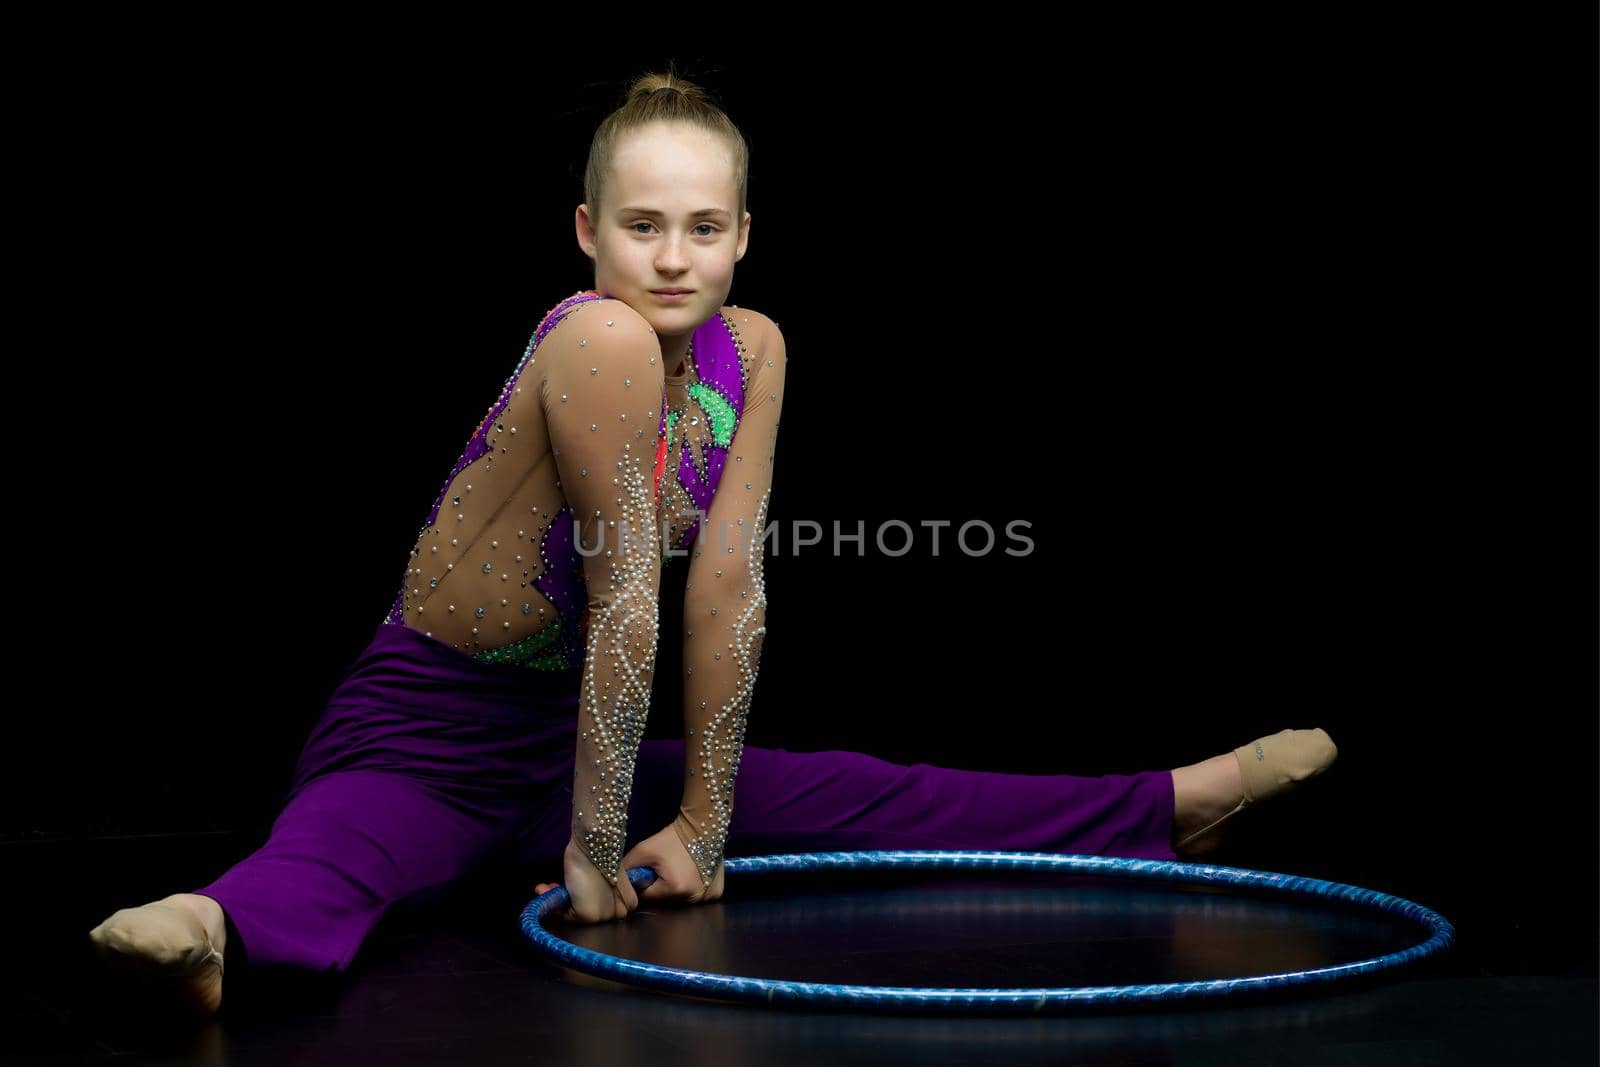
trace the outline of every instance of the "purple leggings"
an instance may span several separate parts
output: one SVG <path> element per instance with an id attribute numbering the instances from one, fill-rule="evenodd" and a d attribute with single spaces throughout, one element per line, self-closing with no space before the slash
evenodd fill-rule
<path id="1" fill-rule="evenodd" d="M 328 704 L 301 753 L 288 798 L 264 845 L 209 884 L 191 891 L 217 899 L 232 923 L 248 966 L 285 965 L 322 972 L 344 972 L 387 910 L 409 897 L 453 883 L 493 855 L 549 860 L 556 881 L 570 826 L 578 677 L 482 663 L 402 625 L 384 624 Z M 744 746 L 726 854 L 730 857 L 774 852 L 928 848 L 1022 850 L 1170 860 L 1174 794 L 1168 770 L 1095 777 L 998 773 L 915 764 L 906 766 L 850 751 L 797 752 Z M 627 837 L 630 844 L 669 824 L 681 794 L 683 742 L 649 739 L 639 746 Z"/>

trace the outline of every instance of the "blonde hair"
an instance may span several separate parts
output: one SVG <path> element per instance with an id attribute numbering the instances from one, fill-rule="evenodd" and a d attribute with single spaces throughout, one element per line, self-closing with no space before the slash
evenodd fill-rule
<path id="1" fill-rule="evenodd" d="M 602 197 L 613 168 L 613 158 L 616 147 L 626 134 L 652 123 L 663 122 L 685 123 L 708 131 L 722 138 L 732 155 L 737 209 L 733 224 L 739 227 L 746 211 L 749 150 L 745 137 L 705 90 L 673 72 L 669 67 L 668 73 L 647 73 L 635 79 L 628 88 L 624 102 L 601 122 L 593 137 L 585 170 L 584 193 L 591 220 L 600 216 Z"/>

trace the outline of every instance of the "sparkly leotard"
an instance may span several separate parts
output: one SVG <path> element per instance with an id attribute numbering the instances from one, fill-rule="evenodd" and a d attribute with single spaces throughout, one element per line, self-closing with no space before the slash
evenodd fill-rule
<path id="1" fill-rule="evenodd" d="M 725 307 L 696 329 L 682 371 L 664 374 L 659 343 L 642 317 L 620 302 L 588 289 L 562 301 L 542 318 L 519 363 L 454 466 L 411 552 L 402 586 L 384 622 L 410 627 L 480 660 L 543 670 L 582 670 L 572 836 L 613 883 L 619 874 L 635 755 L 643 733 L 655 667 L 661 573 L 666 560 L 688 554 L 684 623 L 685 775 L 680 836 L 708 886 L 722 858 L 749 706 L 766 629 L 761 561 L 786 358 L 781 337 L 764 316 Z"/>

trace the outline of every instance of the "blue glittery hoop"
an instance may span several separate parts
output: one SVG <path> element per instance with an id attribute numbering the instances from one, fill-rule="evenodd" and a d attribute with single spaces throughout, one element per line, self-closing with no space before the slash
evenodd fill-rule
<path id="1" fill-rule="evenodd" d="M 1068 1006 L 1142 1003 L 1243 995 L 1354 978 L 1409 964 L 1444 950 L 1455 941 L 1454 927 L 1439 913 L 1399 897 L 1355 886 L 1306 877 L 1205 864 L 1068 854 L 998 851 L 899 850 L 786 854 L 725 858 L 726 876 L 772 872 L 902 869 L 1009 871 L 1034 870 L 1126 876 L 1162 882 L 1236 887 L 1333 900 L 1405 917 L 1433 931 L 1430 938 L 1419 945 L 1374 958 L 1309 970 L 1194 982 L 1084 987 L 994 988 L 892 987 L 784 981 L 685 970 L 635 961 L 582 948 L 550 933 L 542 925 L 542 916 L 566 907 L 569 897 L 563 885 L 532 899 L 520 915 L 523 930 L 536 949 L 574 970 L 639 987 L 706 998 L 775 1004 L 855 1008 L 942 1009 L 972 1012 L 1024 1013 Z M 637 890 L 656 880 L 652 869 L 638 866 L 625 872 Z"/>

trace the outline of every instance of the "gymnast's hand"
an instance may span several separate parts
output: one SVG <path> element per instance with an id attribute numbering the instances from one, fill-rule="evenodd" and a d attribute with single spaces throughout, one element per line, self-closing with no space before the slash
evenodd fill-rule
<path id="1" fill-rule="evenodd" d="M 657 878 L 638 893 L 642 903 L 674 903 L 689 904 L 704 903 L 720 899 L 724 888 L 724 865 L 719 861 L 710 887 L 704 886 L 698 867 L 684 844 L 684 837 L 694 838 L 694 831 L 683 819 L 681 814 L 674 822 L 652 836 L 637 843 L 622 859 L 622 868 L 647 867 L 655 871 Z"/>
<path id="2" fill-rule="evenodd" d="M 624 874 L 629 864 L 624 861 L 615 887 L 593 864 L 574 840 L 570 839 L 564 853 L 564 883 L 571 902 L 557 917 L 572 922 L 595 923 L 623 919 L 638 905 L 638 894 Z M 538 883 L 535 893 L 542 894 L 554 887 L 555 883 Z"/>

